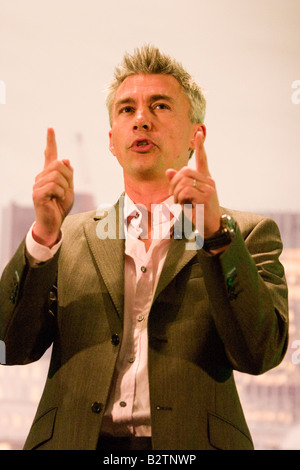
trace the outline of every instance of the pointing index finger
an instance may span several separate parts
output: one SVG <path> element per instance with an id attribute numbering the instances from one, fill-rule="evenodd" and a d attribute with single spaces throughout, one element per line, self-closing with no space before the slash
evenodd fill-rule
<path id="1" fill-rule="evenodd" d="M 202 131 L 198 131 L 196 136 L 195 147 L 195 155 L 196 169 L 198 172 L 203 174 L 207 176 L 211 176 L 208 168 L 207 155 L 204 147 L 205 135 Z"/>
<path id="2" fill-rule="evenodd" d="M 51 162 L 56 160 L 57 158 L 57 148 L 55 134 L 54 130 L 52 128 L 48 128 L 47 133 L 47 141 L 46 148 L 44 153 L 45 157 L 45 161 L 44 168 L 46 168 Z"/>

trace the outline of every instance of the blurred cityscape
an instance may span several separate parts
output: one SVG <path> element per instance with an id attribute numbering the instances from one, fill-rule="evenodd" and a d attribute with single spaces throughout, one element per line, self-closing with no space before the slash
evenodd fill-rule
<path id="1" fill-rule="evenodd" d="M 245 374 L 235 373 L 236 380 L 241 400 L 249 427 L 253 437 L 255 448 L 259 450 L 277 450 L 300 449 L 300 363 L 300 314 L 300 214 L 281 214 L 272 213 L 263 215 L 270 216 L 278 223 L 284 244 L 284 249 L 281 260 L 285 268 L 289 289 L 290 321 L 290 344 L 285 358 L 280 366 L 262 376 L 252 376 Z M 17 450 L 22 448 L 33 419 L 44 385 L 48 369 L 50 349 L 38 362 L 24 366 L 0 366 L 0 450 Z M 1 271 L 13 254 L 34 220 L 33 209 L 13 204 L 3 210 L 0 265 Z M 80 212 L 95 208 L 92 195 L 87 194 L 78 194 L 72 212 Z"/>
<path id="2" fill-rule="evenodd" d="M 284 266 L 289 290 L 289 313 L 290 317 L 289 338 L 289 347 L 283 362 L 276 368 L 260 376 L 252 376 L 245 374 L 235 373 L 236 382 L 247 421 L 254 440 L 255 448 L 259 450 L 300 450 L 300 322 L 300 214 L 282 214 L 271 213 L 265 214 L 277 222 L 281 232 L 284 246 L 281 261 Z"/>

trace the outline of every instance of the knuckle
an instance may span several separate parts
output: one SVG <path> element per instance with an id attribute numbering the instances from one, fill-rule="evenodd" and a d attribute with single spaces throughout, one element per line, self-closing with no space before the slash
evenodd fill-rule
<path id="1" fill-rule="evenodd" d="M 54 168 L 51 175 L 53 180 L 56 180 L 54 181 L 58 180 L 58 177 L 59 179 L 61 173 L 60 172 L 58 169 Z"/>
<path id="2" fill-rule="evenodd" d="M 58 184 L 57 186 L 56 182 L 52 181 L 46 186 L 48 194 L 50 191 L 52 195 L 53 192 L 53 194 L 57 192 L 58 188 Z"/>
<path id="3" fill-rule="evenodd" d="M 36 183 L 42 178 L 43 174 L 42 172 L 38 174 L 35 176 L 35 178 L 34 182 Z"/>
<path id="4" fill-rule="evenodd" d="M 61 171 L 61 167 L 62 165 L 60 161 L 56 160 L 54 160 L 51 164 L 51 166 L 52 170 L 59 171 Z"/>
<path id="5" fill-rule="evenodd" d="M 209 196 L 210 196 L 215 193 L 215 188 L 212 186 L 208 186 L 207 188 L 207 192 Z"/>
<path id="6" fill-rule="evenodd" d="M 190 175 L 191 171 L 191 170 L 188 166 L 184 166 L 180 171 L 182 175 L 186 177 Z"/>
<path id="7" fill-rule="evenodd" d="M 180 194 L 181 199 L 186 199 L 191 198 L 190 190 L 191 189 L 185 186 L 181 191 Z"/>

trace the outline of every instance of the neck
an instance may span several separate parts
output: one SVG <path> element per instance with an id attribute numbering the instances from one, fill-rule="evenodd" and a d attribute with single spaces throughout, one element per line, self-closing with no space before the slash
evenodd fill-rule
<path id="1" fill-rule="evenodd" d="M 166 179 L 161 181 L 138 181 L 129 180 L 127 177 L 125 180 L 125 191 L 129 197 L 134 203 L 138 203 L 142 204 L 146 207 L 149 212 L 151 212 L 151 204 L 158 204 L 164 200 L 169 197 L 169 184 Z"/>

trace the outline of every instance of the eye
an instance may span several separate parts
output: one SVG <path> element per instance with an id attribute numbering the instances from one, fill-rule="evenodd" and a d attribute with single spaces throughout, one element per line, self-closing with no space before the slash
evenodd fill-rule
<path id="1" fill-rule="evenodd" d="M 122 108 L 119 111 L 120 114 L 125 113 L 123 114 L 129 113 L 133 111 L 133 108 L 130 106 L 126 106 Z"/>
<path id="2" fill-rule="evenodd" d="M 170 109 L 168 105 L 164 103 L 157 103 L 153 105 L 153 109 Z"/>

